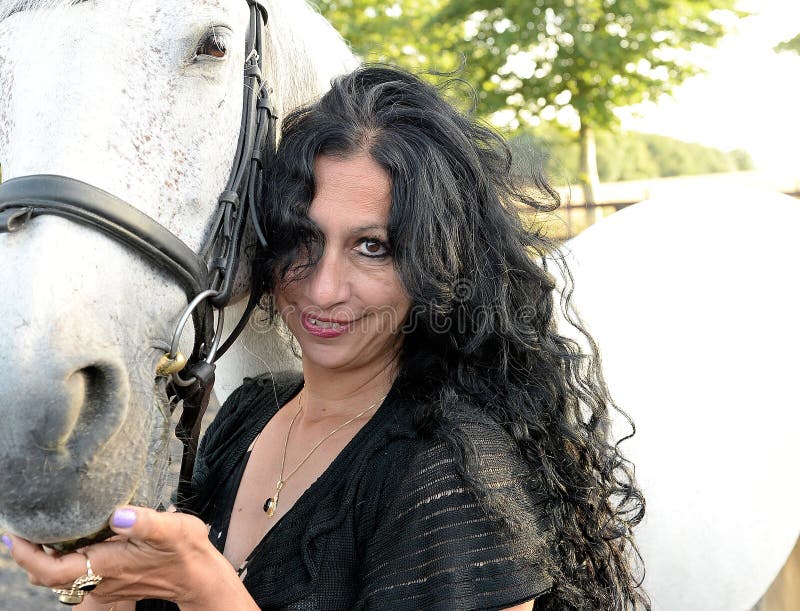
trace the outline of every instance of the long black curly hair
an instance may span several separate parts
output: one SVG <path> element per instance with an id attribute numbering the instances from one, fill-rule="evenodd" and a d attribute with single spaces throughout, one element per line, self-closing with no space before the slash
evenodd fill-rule
<path id="1" fill-rule="evenodd" d="M 644 498 L 634 482 L 632 467 L 608 438 L 610 410 L 616 410 L 604 383 L 595 344 L 570 308 L 571 278 L 556 248 L 535 222 L 535 213 L 553 211 L 559 204 L 559 197 L 536 168 L 524 189 L 514 182 L 509 148 L 499 135 L 449 104 L 444 86 L 437 88 L 408 73 L 388 66 L 366 66 L 336 80 L 322 100 L 285 117 L 280 148 L 268 177 L 263 225 L 270 247 L 258 261 L 260 289 L 268 293 L 276 280 L 302 265 L 312 267 L 324 238 L 307 214 L 314 195 L 314 159 L 319 155 L 347 156 L 365 150 L 391 177 L 392 201 L 388 229 L 392 258 L 412 302 L 399 359 L 398 383 L 426 398 L 415 415 L 415 425 L 422 434 L 435 434 L 447 423 L 447 415 L 466 403 L 478 407 L 512 436 L 523 455 L 537 471 L 537 488 L 543 488 L 554 535 L 554 589 L 536 601 L 536 609 L 618 610 L 651 607 L 639 577 L 643 569 L 631 532 L 644 515 Z M 470 478 L 469 439 L 445 433 L 458 447 L 459 469 Z M 576 329 L 579 342 L 560 333 L 557 325 L 559 317 Z M 534 216 L 534 223 L 522 223 L 519 210 L 527 206 Z M 551 269 L 565 281 L 559 290 Z"/>

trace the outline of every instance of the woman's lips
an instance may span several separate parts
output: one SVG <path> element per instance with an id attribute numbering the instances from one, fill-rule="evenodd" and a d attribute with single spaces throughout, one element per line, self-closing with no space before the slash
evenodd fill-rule
<path id="1" fill-rule="evenodd" d="M 349 330 L 353 321 L 335 321 L 328 319 L 317 318 L 307 315 L 301 315 L 300 320 L 303 327 L 308 333 L 317 337 L 326 338 L 334 338 L 343 334 Z"/>

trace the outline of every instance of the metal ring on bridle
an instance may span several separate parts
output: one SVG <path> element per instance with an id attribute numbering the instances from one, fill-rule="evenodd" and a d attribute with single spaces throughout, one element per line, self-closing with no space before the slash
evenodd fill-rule
<path id="1" fill-rule="evenodd" d="M 213 364 L 220 343 L 224 321 L 224 310 L 217 310 L 218 321 L 210 352 L 204 361 L 210 364 Z M 179 387 L 188 387 L 192 385 L 196 382 L 196 378 L 193 375 L 191 378 L 184 380 L 177 371 L 172 377 L 172 382 Z"/>
<path id="2" fill-rule="evenodd" d="M 172 374 L 175 383 L 179 386 L 188 386 L 194 382 L 194 378 L 187 380 L 182 380 L 177 374 L 187 365 L 187 359 L 178 349 L 181 337 L 187 323 L 195 310 L 204 300 L 213 298 L 220 293 L 214 289 L 208 289 L 198 294 L 188 305 L 178 322 L 174 331 L 169 352 L 163 356 L 157 367 L 157 374 L 167 376 Z M 218 321 L 212 345 L 205 361 L 209 363 L 213 363 L 220 343 L 222 330 L 224 323 L 224 311 L 220 308 L 217 312 Z"/>
<path id="3" fill-rule="evenodd" d="M 169 352 L 166 356 L 173 358 L 178 354 L 178 345 L 184 329 L 194 310 L 205 300 L 217 295 L 218 291 L 211 289 L 207 289 L 198 294 L 189 304 L 179 320 L 173 335 Z"/>

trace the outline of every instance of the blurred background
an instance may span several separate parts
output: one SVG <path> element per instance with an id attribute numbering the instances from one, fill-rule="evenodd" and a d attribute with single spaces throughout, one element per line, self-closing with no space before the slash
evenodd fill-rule
<path id="1" fill-rule="evenodd" d="M 723 183 L 767 188 L 799 196 L 800 184 L 796 147 L 800 139 L 800 2 L 792 0 L 512 0 L 500 3 L 483 0 L 312 0 L 365 60 L 391 63 L 429 74 L 432 82 L 442 82 L 441 73 L 449 73 L 469 83 L 475 89 L 475 112 L 507 136 L 516 155 L 515 172 L 523 182 L 530 179 L 532 168 L 542 164 L 563 199 L 556 214 L 538 217 L 559 240 L 574 236 L 596 220 L 649 197 L 689 189 L 711 190 Z M 470 104 L 470 92 L 457 91 L 454 100 Z"/>

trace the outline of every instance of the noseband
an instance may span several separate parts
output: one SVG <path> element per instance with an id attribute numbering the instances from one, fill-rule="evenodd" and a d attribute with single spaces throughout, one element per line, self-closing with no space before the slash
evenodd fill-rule
<path id="1" fill-rule="evenodd" d="M 256 205 L 260 197 L 262 172 L 275 153 L 275 117 L 262 73 L 265 50 L 264 29 L 268 15 L 260 0 L 247 0 L 250 10 L 249 28 L 247 33 L 242 120 L 233 168 L 225 189 L 219 197 L 210 232 L 199 253 L 192 251 L 185 243 L 156 221 L 124 201 L 97 187 L 64 176 L 36 175 L 15 178 L 0 185 L 0 234 L 21 231 L 32 217 L 53 214 L 100 231 L 141 254 L 159 268 L 168 271 L 185 290 L 189 304 L 176 327 L 170 350 L 160 361 L 156 374 L 171 378 L 168 390 L 174 408 L 177 400 L 183 403 L 182 415 L 176 427 L 176 435 L 184 444 L 177 503 L 184 506 L 190 494 L 191 478 L 201 423 L 214 383 L 215 360 L 227 350 L 244 327 L 257 299 L 253 291 L 244 315 L 226 341 L 220 346 L 224 307 L 229 303 L 239 264 L 243 237 L 249 225 L 263 246 L 265 240 L 257 221 Z M 180 336 L 190 316 L 194 323 L 195 341 L 192 353 L 188 358 L 177 352 Z M 214 311 L 218 314 L 214 328 Z"/>

